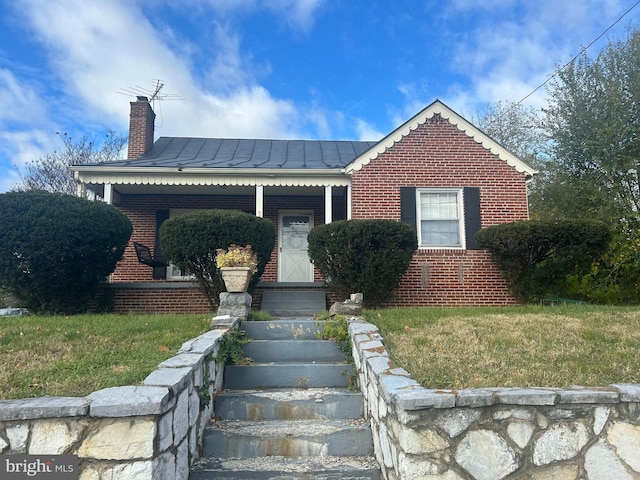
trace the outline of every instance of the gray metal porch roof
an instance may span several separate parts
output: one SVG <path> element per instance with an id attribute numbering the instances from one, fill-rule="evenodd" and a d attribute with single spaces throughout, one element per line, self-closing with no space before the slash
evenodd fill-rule
<path id="1" fill-rule="evenodd" d="M 109 162 L 109 166 L 136 167 L 184 168 L 283 169 L 336 169 L 343 168 L 363 153 L 378 143 L 371 141 L 333 141 L 299 140 L 235 139 L 176 137 L 161 137 L 153 145 L 152 149 L 146 154 L 138 158 Z"/>

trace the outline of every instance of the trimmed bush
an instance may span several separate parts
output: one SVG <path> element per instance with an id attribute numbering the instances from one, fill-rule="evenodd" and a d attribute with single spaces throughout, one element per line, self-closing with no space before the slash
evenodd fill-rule
<path id="1" fill-rule="evenodd" d="M 99 283 L 115 270 L 116 264 L 122 257 L 132 232 L 132 225 L 127 217 L 111 205 L 63 194 L 39 191 L 0 193 L 0 284 L 15 297 L 20 306 L 35 312 L 62 313 L 78 313 L 86 310 L 89 302 Z"/>
<path id="2" fill-rule="evenodd" d="M 193 275 L 207 299 L 212 310 L 219 304 L 219 295 L 225 288 L 215 261 L 217 249 L 227 249 L 232 245 L 246 246 L 251 245 L 252 249 L 257 255 L 258 262 L 257 271 L 252 278 L 248 289 L 252 291 L 263 273 L 275 245 L 275 227 L 270 220 L 239 211 L 231 210 L 204 210 L 175 217 L 164 222 L 160 229 L 160 243 L 163 254 L 176 266 Z"/>
<path id="3" fill-rule="evenodd" d="M 352 293 L 363 293 L 363 302 L 366 307 L 382 305 L 393 297 L 393 290 L 398 287 L 402 276 L 406 271 L 417 248 L 417 240 L 416 233 L 409 225 L 391 220 L 378 219 L 374 220 L 356 220 L 340 221 L 313 228 L 308 235 L 309 255 L 315 266 L 323 276 L 328 286 L 345 299 Z"/>
<path id="4" fill-rule="evenodd" d="M 533 302 L 549 297 L 565 297 L 569 295 L 570 289 L 568 278 L 573 275 L 583 275 L 589 272 L 593 264 L 598 261 L 607 250 L 611 239 L 611 233 L 603 223 L 584 220 L 530 220 L 492 226 L 477 232 L 476 239 L 479 246 L 490 251 L 494 262 L 500 269 L 512 292 L 523 302 Z"/>

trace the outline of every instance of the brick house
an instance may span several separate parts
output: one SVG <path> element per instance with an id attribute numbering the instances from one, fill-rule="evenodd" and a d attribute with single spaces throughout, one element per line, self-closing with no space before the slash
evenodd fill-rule
<path id="1" fill-rule="evenodd" d="M 254 308 L 260 308 L 262 293 L 271 289 L 323 289 L 323 282 L 306 255 L 306 232 L 315 225 L 345 219 L 384 218 L 408 222 L 415 227 L 419 248 L 397 291 L 393 306 L 507 305 L 516 303 L 486 251 L 478 249 L 473 236 L 481 227 L 528 218 L 527 183 L 536 172 L 441 102 L 435 101 L 378 142 L 161 137 L 154 142 L 154 112 L 145 96 L 131 103 L 128 159 L 104 164 L 72 166 L 82 195 L 87 190 L 126 213 L 134 225 L 132 240 L 159 251 L 157 228 L 167 218 L 197 209 L 222 208 L 238 209 L 273 220 L 277 231 L 276 247 L 254 296 Z M 180 312 L 208 311 L 206 302 L 193 283 L 173 267 L 152 268 L 139 262 L 133 247 L 128 249 L 109 281 L 117 311 Z"/>

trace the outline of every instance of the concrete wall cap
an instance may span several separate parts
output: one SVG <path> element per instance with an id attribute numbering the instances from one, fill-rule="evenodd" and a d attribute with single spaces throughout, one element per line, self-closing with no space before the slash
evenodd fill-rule
<path id="1" fill-rule="evenodd" d="M 87 415 L 89 408 L 89 403 L 87 399 L 76 397 L 40 397 L 32 398 L 0 401 L 0 421 L 25 420 L 29 419 L 70 417 L 83 416 Z"/>
<path id="2" fill-rule="evenodd" d="M 186 388 L 194 369 L 191 367 L 183 367 L 179 368 L 161 368 L 154 371 L 145 378 L 142 385 L 153 386 L 164 386 L 169 388 L 172 392 L 172 394 L 176 395 Z"/>
<path id="3" fill-rule="evenodd" d="M 169 389 L 165 387 L 151 386 L 123 386 L 121 387 L 113 387 L 100 390 L 94 392 L 87 397 L 90 402 L 90 407 L 89 414 L 93 417 L 125 417 L 130 416 L 153 415 L 161 414 L 168 411 L 171 406 L 170 395 Z"/>

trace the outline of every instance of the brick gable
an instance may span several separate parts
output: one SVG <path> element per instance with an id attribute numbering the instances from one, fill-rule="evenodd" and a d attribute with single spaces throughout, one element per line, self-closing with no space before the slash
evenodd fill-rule
<path id="1" fill-rule="evenodd" d="M 481 222 L 483 227 L 495 224 L 528 219 L 526 177 L 459 129 L 436 114 L 352 175 L 352 218 L 387 218 L 401 221 L 400 187 L 479 187 Z M 397 293 L 395 305 L 417 305 L 510 304 L 515 302 L 495 266 L 491 263 L 488 252 L 480 250 L 434 249 L 419 249 Z"/>

